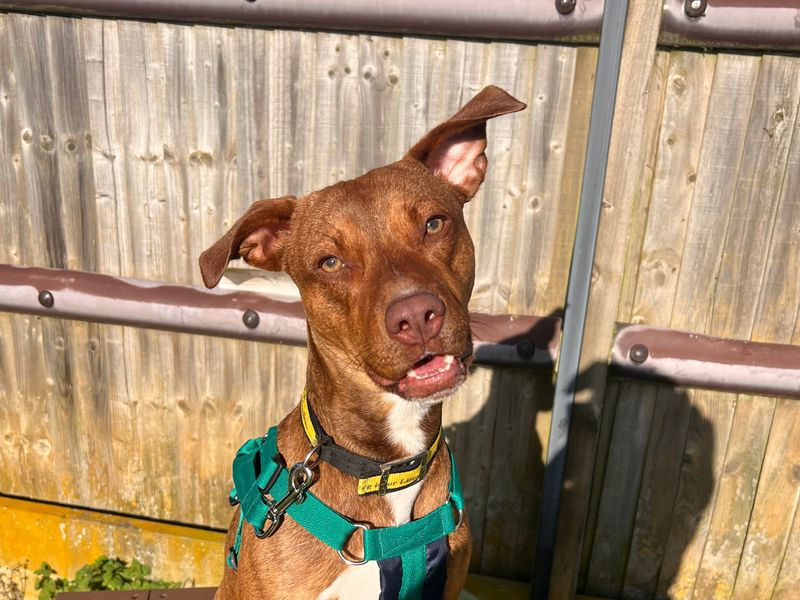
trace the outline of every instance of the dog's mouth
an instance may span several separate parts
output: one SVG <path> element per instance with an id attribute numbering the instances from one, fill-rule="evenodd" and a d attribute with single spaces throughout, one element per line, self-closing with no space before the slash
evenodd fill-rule
<path id="1" fill-rule="evenodd" d="M 372 374 L 373 380 L 379 385 L 407 399 L 424 399 L 432 401 L 442 399 L 450 394 L 464 381 L 466 374 L 466 359 L 447 354 L 427 354 L 418 361 L 400 378 L 396 380 L 391 380 Z"/>

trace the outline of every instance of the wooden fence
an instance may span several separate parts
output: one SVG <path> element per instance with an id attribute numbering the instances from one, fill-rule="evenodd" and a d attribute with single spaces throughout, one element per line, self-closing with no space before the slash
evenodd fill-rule
<path id="1" fill-rule="evenodd" d="M 529 104 L 527 112 L 489 124 L 489 178 L 466 212 L 478 253 L 473 310 L 547 315 L 563 309 L 597 53 L 592 47 L 322 33 L 7 14 L 0 14 L 0 263 L 90 270 L 124 276 L 197 283 L 196 258 L 253 199 L 311 190 L 392 160 L 486 84 L 495 83 Z M 795 401 L 609 380 L 605 369 L 615 321 L 645 323 L 729 337 L 800 344 L 800 201 L 800 57 L 656 50 L 657 2 L 634 2 L 631 10 L 586 336 L 585 359 L 569 452 L 552 597 L 571 598 L 574 588 L 597 596 L 636 598 L 791 598 L 800 583 L 800 405 Z M 297 402 L 304 375 L 304 352 L 300 349 L 0 314 L 0 492 L 222 528 L 231 515 L 224 501 L 232 454 L 242 439 L 260 434 Z M 550 373 L 480 368 L 446 409 L 447 430 L 462 471 L 475 541 L 473 570 L 522 580 L 531 576 L 552 389 Z"/>

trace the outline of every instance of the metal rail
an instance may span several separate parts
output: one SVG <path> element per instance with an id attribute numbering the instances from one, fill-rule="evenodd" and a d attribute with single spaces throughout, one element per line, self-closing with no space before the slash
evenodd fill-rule
<path id="1" fill-rule="evenodd" d="M 211 290 L 192 286 L 132 279 L 85 272 L 15 266 L 0 264 L 0 311 L 11 312 L 241 339 L 304 346 L 307 342 L 307 328 L 302 303 L 273 299 L 263 294 L 245 291 Z M 560 320 L 556 318 L 477 313 L 471 316 L 476 361 L 480 364 L 549 369 L 553 367 L 560 337 Z"/>
<path id="2" fill-rule="evenodd" d="M 639 325 L 621 325 L 616 336 L 611 357 L 610 371 L 613 375 L 665 383 L 678 386 L 707 388 L 725 391 L 800 398 L 800 346 L 726 339 L 686 332 Z"/>
<path id="3" fill-rule="evenodd" d="M 800 3 L 796 0 L 665 0 L 659 43 L 674 46 L 692 46 L 722 48 L 774 50 L 800 50 Z"/>
<path id="4" fill-rule="evenodd" d="M 0 0 L 0 8 L 30 12 L 155 20 L 355 31 L 420 34 L 493 39 L 548 40 L 582 43 L 597 43 L 605 0 L 504 0 L 500 2 L 467 2 L 463 0 L 443 0 L 433 3 L 422 0 L 383 0 L 377 3 L 367 0 L 230 0 L 223 2 L 211 0 Z M 659 43 L 664 45 L 767 50 L 800 50 L 800 7 L 797 0 L 665 0 Z"/>
<path id="5" fill-rule="evenodd" d="M 237 0 L 63 0 L 1 0 L 0 6 L 10 9 L 51 13 L 245 25 L 424 34 L 497 39 L 548 40 L 596 42 L 602 18 L 604 0 L 504 0 L 500 2 L 466 2 L 462 0 L 382 0 L 378 2 L 367 0 Z"/>

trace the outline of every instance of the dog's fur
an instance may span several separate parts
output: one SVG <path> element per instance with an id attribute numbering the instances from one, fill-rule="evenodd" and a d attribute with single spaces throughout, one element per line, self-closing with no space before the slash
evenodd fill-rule
<path id="1" fill-rule="evenodd" d="M 463 381 L 472 350 L 467 306 L 474 280 L 474 249 L 462 216 L 463 205 L 473 197 L 486 175 L 486 120 L 526 107 L 497 87 L 485 88 L 450 119 L 430 131 L 402 160 L 297 199 L 290 197 L 256 202 L 217 243 L 202 254 L 200 264 L 204 281 L 209 288 L 217 284 L 229 259 L 240 257 L 259 268 L 287 271 L 299 288 L 307 316 L 309 349 L 307 377 L 308 398 L 324 429 L 340 445 L 358 454 L 385 462 L 416 454 L 430 446 L 442 423 L 442 400 Z M 216 598 L 223 600 L 260 598 L 291 599 L 377 598 L 380 589 L 376 564 L 348 568 L 332 550 L 287 518 L 274 536 L 261 541 L 245 526 L 237 572 L 227 568 Z M 447 500 L 450 465 L 447 452 L 439 449 L 424 480 L 408 489 L 384 495 L 357 496 L 355 479 L 322 462 L 313 494 L 351 520 L 377 527 L 399 525 L 431 512 Z M 446 598 L 455 598 L 465 581 L 471 549 L 467 521 L 448 537 L 449 550 Z M 302 460 L 309 448 L 297 407 L 279 423 L 278 445 L 287 465 Z M 441 369 L 421 379 L 406 375 L 423 359 L 432 356 Z M 349 554 L 361 557 L 361 541 L 358 532 L 349 543 Z M 238 510 L 227 541 L 231 545 L 238 520 Z M 451 364 L 442 355 L 455 357 Z"/>

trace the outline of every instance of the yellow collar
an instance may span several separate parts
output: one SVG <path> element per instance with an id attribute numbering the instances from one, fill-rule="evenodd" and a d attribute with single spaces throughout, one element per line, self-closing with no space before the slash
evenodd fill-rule
<path id="1" fill-rule="evenodd" d="M 301 399 L 301 418 L 304 431 L 312 446 L 318 449 L 319 457 L 338 469 L 358 479 L 358 495 L 377 493 L 381 495 L 406 488 L 423 480 L 443 438 L 441 428 L 430 448 L 412 457 L 383 463 L 355 454 L 335 444 L 331 437 L 325 433 L 309 404 L 306 390 L 304 390 Z"/>

